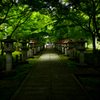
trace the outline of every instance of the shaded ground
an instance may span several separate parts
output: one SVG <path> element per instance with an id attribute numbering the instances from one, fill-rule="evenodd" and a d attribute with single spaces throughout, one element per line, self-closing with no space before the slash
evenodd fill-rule
<path id="1" fill-rule="evenodd" d="M 91 68 L 79 68 L 75 69 L 71 68 L 70 69 L 61 61 L 59 57 L 52 49 L 48 48 L 43 54 L 39 60 L 35 68 L 36 69 L 31 70 L 31 71 L 18 89 L 15 93 L 11 99 L 12 100 L 22 100 L 22 99 L 26 100 L 30 99 L 31 100 L 34 98 L 34 100 L 92 100 L 92 98 L 90 94 L 87 91 L 80 83 L 75 76 L 77 74 L 99 74 L 98 72 Z"/>
<path id="2" fill-rule="evenodd" d="M 3 82 L 0 86 L 3 86 L 8 90 L 13 88 L 9 86 L 12 86 L 16 89 L 17 84 L 19 87 L 17 90 L 12 97 L 11 100 L 33 100 L 34 97 L 34 100 L 92 100 L 92 96 L 88 92 L 80 83 L 75 76 L 78 75 L 83 74 L 87 75 L 92 74 L 98 74 L 99 76 L 99 73 L 95 70 L 91 68 L 68 68 L 61 60 L 57 54 L 51 49 L 49 48 L 45 50 L 45 51 L 34 68 L 33 66 L 30 72 L 26 77 L 23 82 L 22 82 L 23 78 L 22 80 L 19 79 L 17 80 L 17 79 L 12 82 L 13 78 L 12 80 L 11 78 L 9 84 L 5 86 L 4 85 L 6 81 Z M 19 80 L 19 82 L 21 82 L 23 83 L 19 86 L 18 81 Z M 8 99 L 1 99 L 0 97 L 0 100 L 10 100 Z M 25 71 L 29 70 L 26 67 Z M 9 98 L 11 97 L 12 94 L 7 94 L 10 95 Z M 6 93 L 8 92 L 3 91 Z M 21 75 L 24 76 L 24 75 L 25 74 Z M 13 83 L 14 85 L 14 86 L 12 85 Z M 32 63 L 32 60 L 31 61 Z M 4 96 L 5 98 L 5 95 Z"/>

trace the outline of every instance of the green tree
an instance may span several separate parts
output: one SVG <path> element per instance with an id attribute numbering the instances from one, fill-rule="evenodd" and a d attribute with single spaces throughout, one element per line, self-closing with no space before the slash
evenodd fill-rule
<path id="1" fill-rule="evenodd" d="M 76 0 L 78 1 L 74 0 L 64 0 L 67 4 L 67 2 L 71 2 L 68 4 L 71 10 L 70 9 L 70 13 L 67 14 L 70 14 L 66 17 L 74 23 L 74 24 L 79 26 L 84 30 L 87 32 L 91 33 L 92 38 L 93 42 L 94 53 L 96 48 L 95 45 L 95 38 L 97 35 L 100 39 L 100 0 Z"/>

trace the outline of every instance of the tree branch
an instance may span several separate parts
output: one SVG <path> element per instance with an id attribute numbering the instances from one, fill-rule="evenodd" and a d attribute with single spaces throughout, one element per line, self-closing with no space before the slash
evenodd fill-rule
<path id="1" fill-rule="evenodd" d="M 91 20 L 92 16 L 89 16 L 89 31 L 92 32 L 90 27 L 91 25 Z"/>
<path id="2" fill-rule="evenodd" d="M 4 22 L 7 17 L 9 10 L 12 8 L 13 4 L 13 2 L 10 7 L 8 9 L 4 19 L 0 22 L 0 26 L 3 22 L 4 24 Z"/>
<path id="3" fill-rule="evenodd" d="M 10 20 L 11 19 L 14 19 L 12 17 L 15 17 L 21 14 L 25 14 L 26 13 L 26 11 L 31 11 L 27 9 L 27 10 L 20 12 L 19 14 L 6 17 Z M 9 19 L 9 18 L 11 18 Z"/>
<path id="4" fill-rule="evenodd" d="M 24 23 L 25 23 L 27 20 L 31 16 L 32 13 L 29 15 L 29 13 L 28 14 L 29 16 L 24 20 L 24 22 L 21 23 L 20 22 L 22 18 L 19 21 L 15 28 L 12 32 L 10 36 L 11 38 L 16 29 Z M 20 24 L 19 23 L 20 23 Z"/>

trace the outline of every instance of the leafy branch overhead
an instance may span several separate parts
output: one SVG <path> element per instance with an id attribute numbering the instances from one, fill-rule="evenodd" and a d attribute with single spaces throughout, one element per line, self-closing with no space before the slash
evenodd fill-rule
<path id="1" fill-rule="evenodd" d="M 48 39 L 54 42 L 55 39 L 55 42 L 59 41 L 59 40 L 68 38 L 71 39 L 71 38 L 78 39 L 82 37 L 85 39 L 87 39 L 92 38 L 94 51 L 96 49 L 95 46 L 95 39 L 96 37 L 100 38 L 100 0 L 3 0 L 1 1 L 0 2 L 0 33 L 5 39 L 5 34 L 10 36 L 13 38 L 15 38 L 15 34 L 17 33 L 19 39 L 23 39 L 27 38 L 28 39 L 33 38 L 31 39 L 36 39 L 39 41 L 44 40 L 44 42 L 46 38 L 43 37 L 47 36 L 49 37 Z"/>

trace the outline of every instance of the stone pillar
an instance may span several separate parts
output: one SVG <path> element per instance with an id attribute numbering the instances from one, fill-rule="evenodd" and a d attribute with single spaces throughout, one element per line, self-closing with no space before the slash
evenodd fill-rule
<path id="1" fill-rule="evenodd" d="M 65 56 L 67 56 L 67 43 L 64 43 L 65 47 L 64 54 L 65 52 Z"/>
<path id="2" fill-rule="evenodd" d="M 38 53 L 38 45 L 36 48 L 36 52 Z"/>
<path id="3" fill-rule="evenodd" d="M 65 47 L 65 56 L 67 56 L 67 47 Z"/>
<path id="4" fill-rule="evenodd" d="M 69 56 L 68 60 L 74 60 L 75 59 L 74 56 L 74 51 L 73 50 L 74 46 L 74 42 L 71 41 L 67 43 L 69 43 L 70 54 L 70 58 Z"/>
<path id="5" fill-rule="evenodd" d="M 33 46 L 33 43 L 30 42 L 29 45 L 30 50 L 29 51 L 30 55 L 29 58 L 34 58 L 33 53 L 33 48 L 32 50 Z"/>
<path id="6" fill-rule="evenodd" d="M 62 46 L 62 52 L 64 55 L 64 46 Z"/>
<path id="7" fill-rule="evenodd" d="M 36 55 L 36 47 L 34 47 L 34 55 Z"/>
<path id="8" fill-rule="evenodd" d="M 55 48 L 55 43 L 51 44 L 53 45 L 53 48 Z"/>
<path id="9" fill-rule="evenodd" d="M 61 44 L 60 42 L 58 45 L 58 50 L 61 52 L 62 51 Z"/>
<path id="10" fill-rule="evenodd" d="M 42 46 L 42 51 L 44 48 L 43 49 L 44 45 L 42 45 Z"/>
<path id="11" fill-rule="evenodd" d="M 39 45 L 38 48 L 39 53 L 41 50 Z"/>
<path id="12" fill-rule="evenodd" d="M 37 46 L 37 52 L 39 52 L 39 46 Z"/>

